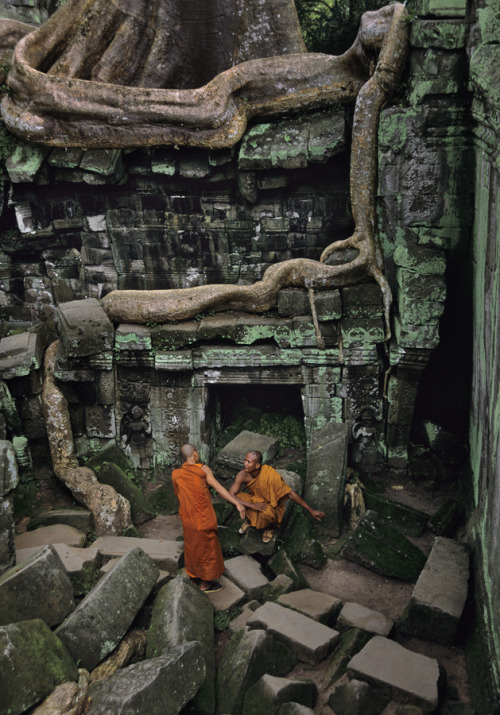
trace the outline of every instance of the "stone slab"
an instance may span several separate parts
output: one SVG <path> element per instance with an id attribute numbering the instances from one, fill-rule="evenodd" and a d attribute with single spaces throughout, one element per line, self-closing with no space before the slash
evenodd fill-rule
<path id="1" fill-rule="evenodd" d="M 306 502 L 315 508 L 325 512 L 325 517 L 322 523 L 323 527 L 327 528 L 331 536 L 338 537 L 341 533 L 347 458 L 348 428 L 345 424 L 332 422 L 311 434 L 311 448 L 308 455 L 306 482 L 303 495 Z"/>
<path id="2" fill-rule="evenodd" d="M 225 611 L 239 604 L 245 600 L 246 596 L 245 592 L 223 574 L 219 580 L 224 586 L 224 590 L 213 593 L 206 594 L 214 607 L 215 611 Z"/>
<path id="3" fill-rule="evenodd" d="M 124 555 L 109 573 L 104 576 L 56 631 L 56 634 L 66 646 L 75 660 L 80 662 L 86 669 L 91 670 L 108 655 L 113 651 L 129 628 L 153 587 L 158 576 L 158 568 L 149 556 L 138 547 Z"/>
<path id="4" fill-rule="evenodd" d="M 82 595 L 88 591 L 96 582 L 100 559 L 100 552 L 96 547 L 82 548 L 72 547 L 65 544 L 57 543 L 52 545 L 54 549 L 57 553 L 71 581 L 75 595 Z M 31 547 L 16 551 L 16 562 L 19 564 L 24 562 L 34 554 L 39 551 L 39 547 Z"/>
<path id="5" fill-rule="evenodd" d="M 375 636 L 348 663 L 347 670 L 350 677 L 363 680 L 394 699 L 403 702 L 408 702 L 422 708 L 426 712 L 432 712 L 438 707 L 438 695 L 439 665 L 437 660 L 409 650 L 395 642 L 381 636 Z"/>
<path id="6" fill-rule="evenodd" d="M 444 537 L 437 537 L 434 541 L 431 551 L 416 583 L 408 606 L 398 627 L 402 631 L 420 638 L 434 641 L 448 646 L 455 642 L 459 623 L 468 594 L 469 564 L 468 546 Z"/>
<path id="7" fill-rule="evenodd" d="M 59 524 L 65 524 L 85 533 L 91 528 L 93 519 L 92 514 L 89 510 L 77 507 L 75 508 L 58 508 L 50 509 L 46 511 L 38 513 L 30 520 L 30 528 L 37 528 L 43 526 L 51 526 Z"/>
<path id="8" fill-rule="evenodd" d="M 310 680 L 294 680 L 265 674 L 247 691 L 244 702 L 243 715 L 267 715 L 276 711 L 281 704 L 292 701 L 311 707 L 315 705 L 317 697 L 317 686 Z"/>
<path id="9" fill-rule="evenodd" d="M 326 625 L 333 625 L 342 606 L 341 600 L 337 598 L 321 592 L 310 589 L 303 589 L 282 595 L 277 599 L 277 603 L 284 606 L 299 612 L 306 616 Z"/>
<path id="10" fill-rule="evenodd" d="M 302 661 L 317 665 L 331 650 L 340 637 L 338 632 L 300 613 L 275 603 L 269 602 L 258 608 L 248 622 L 249 629 L 264 628 L 288 646 L 297 656 Z"/>
<path id="11" fill-rule="evenodd" d="M 152 715 L 178 714 L 194 696 L 205 678 L 205 666 L 202 652 L 199 642 L 193 641 L 171 648 L 168 652 L 156 658 L 142 661 L 116 671 L 112 677 L 93 685 L 90 692 L 93 701 L 87 715 L 123 715 L 127 713 L 146 713 Z"/>
<path id="12" fill-rule="evenodd" d="M 16 535 L 15 540 L 15 545 L 16 551 L 28 548 L 39 547 L 49 544 L 63 544 L 74 547 L 83 547 L 86 540 L 86 535 L 82 532 L 70 526 L 61 524 L 43 527 Z"/>
<path id="13" fill-rule="evenodd" d="M 343 607 L 341 611 L 336 624 L 338 629 L 358 628 L 378 635 L 385 636 L 389 635 L 394 625 L 394 620 L 384 614 L 365 607 L 360 604 L 352 602 L 348 602 Z"/>
<path id="14" fill-rule="evenodd" d="M 60 624 L 74 608 L 73 587 L 59 556 L 52 545 L 46 545 L 40 548 L 23 563 L 15 566 L 5 572 L 0 578 L 0 625 L 39 618 L 51 627 Z"/>
<path id="15" fill-rule="evenodd" d="M 258 562 L 250 556 L 246 555 L 241 555 L 225 561 L 225 575 L 245 593 L 249 599 L 258 598 L 269 581 L 262 571 Z"/>
<path id="16" fill-rule="evenodd" d="M 161 587 L 167 583 L 171 579 L 171 575 L 168 571 L 162 570 L 160 568 L 158 578 L 156 582 L 155 587 L 157 589 Z M 119 560 L 117 556 L 117 558 L 111 559 L 101 566 L 99 570 L 99 576 L 102 576 L 109 572 L 113 567 L 115 563 Z"/>
<path id="17" fill-rule="evenodd" d="M 234 474 L 242 469 L 245 456 L 250 450 L 259 450 L 263 455 L 263 463 L 269 463 L 276 456 L 279 446 L 279 441 L 274 438 L 270 437 L 246 430 L 244 430 L 226 445 L 218 454 L 216 458 L 216 466 L 228 470 L 232 470 Z"/>
<path id="18" fill-rule="evenodd" d="M 235 618 L 230 622 L 229 627 L 230 633 L 233 634 L 242 630 L 246 629 L 248 620 L 257 608 L 258 608 L 262 605 L 258 601 L 254 600 L 247 603 L 243 606 L 242 611 L 239 616 Z"/>
<path id="19" fill-rule="evenodd" d="M 138 547 L 148 554 L 160 569 L 172 572 L 178 571 L 183 551 L 183 542 L 158 539 L 131 537 L 101 536 L 93 542 L 93 546 L 99 549 L 105 561 L 113 558 L 120 557 L 132 550 Z"/>

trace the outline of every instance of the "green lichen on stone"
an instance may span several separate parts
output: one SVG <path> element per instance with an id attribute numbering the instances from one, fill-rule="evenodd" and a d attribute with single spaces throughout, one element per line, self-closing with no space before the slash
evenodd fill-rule
<path id="1" fill-rule="evenodd" d="M 419 15 L 424 16 L 433 16 L 441 18 L 450 17 L 464 17 L 466 9 L 466 0 L 417 0 L 416 5 L 416 9 Z"/>
<path id="2" fill-rule="evenodd" d="M 465 25 L 463 21 L 459 20 L 414 20 L 411 27 L 411 43 L 413 47 L 425 48 L 436 47 L 443 49 L 458 49 L 465 46 Z"/>
<path id="3" fill-rule="evenodd" d="M 423 248 L 417 251 L 405 245 L 398 245 L 394 252 L 394 262 L 400 267 L 415 271 L 422 275 L 444 275 L 446 268 L 446 255 L 435 250 Z"/>

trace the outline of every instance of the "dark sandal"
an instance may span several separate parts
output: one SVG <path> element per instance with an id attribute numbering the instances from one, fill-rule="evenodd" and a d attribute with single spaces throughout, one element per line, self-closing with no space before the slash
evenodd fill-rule
<path id="1" fill-rule="evenodd" d="M 217 581 L 212 581 L 209 587 L 204 589 L 202 587 L 201 590 L 205 593 L 214 593 L 219 591 L 223 589 L 225 587 L 224 586 L 221 582 Z"/>

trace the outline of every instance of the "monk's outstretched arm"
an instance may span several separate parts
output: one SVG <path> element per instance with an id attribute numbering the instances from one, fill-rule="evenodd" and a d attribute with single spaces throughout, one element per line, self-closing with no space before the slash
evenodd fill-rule
<path id="1" fill-rule="evenodd" d="M 312 517 L 318 521 L 321 521 L 325 517 L 325 513 L 321 511 L 314 509 L 308 505 L 304 499 L 294 491 L 292 490 L 288 495 L 292 500 L 301 506 L 305 509 L 310 513 Z"/>
<path id="2" fill-rule="evenodd" d="M 203 465 L 202 469 L 205 471 L 207 484 L 214 489 L 222 497 L 229 502 L 236 506 L 243 520 L 245 517 L 245 503 L 235 497 L 219 483 L 213 474 L 212 470 L 207 465 Z"/>

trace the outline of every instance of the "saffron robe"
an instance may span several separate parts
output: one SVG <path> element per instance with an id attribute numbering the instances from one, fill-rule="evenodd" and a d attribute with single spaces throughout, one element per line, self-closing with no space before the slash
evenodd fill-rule
<path id="1" fill-rule="evenodd" d="M 287 496 L 292 490 L 274 468 L 268 465 L 262 465 L 259 476 L 244 485 L 248 492 L 240 492 L 236 496 L 243 501 L 252 503 L 267 502 L 269 506 L 263 511 L 256 511 L 250 508 L 246 512 L 246 517 L 252 526 L 258 529 L 264 529 L 268 527 L 275 527 L 280 525 L 285 511 L 285 503 Z"/>
<path id="2" fill-rule="evenodd" d="M 223 556 L 217 533 L 217 521 L 206 479 L 206 475 L 200 464 L 194 464 L 184 463 L 182 467 L 172 471 L 172 479 L 175 493 L 179 500 L 179 514 L 183 525 L 185 570 L 189 576 L 209 581 L 216 579 L 224 572 Z"/>

